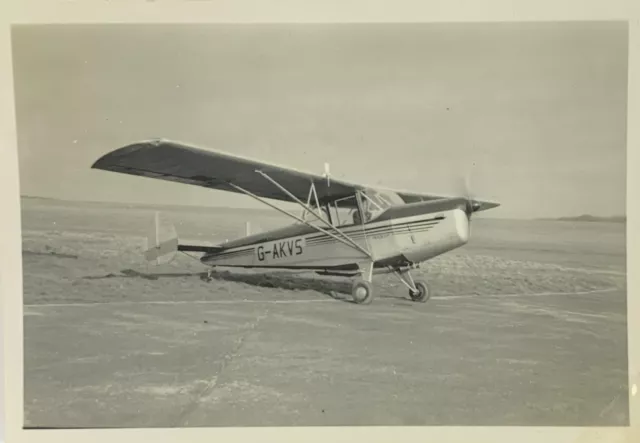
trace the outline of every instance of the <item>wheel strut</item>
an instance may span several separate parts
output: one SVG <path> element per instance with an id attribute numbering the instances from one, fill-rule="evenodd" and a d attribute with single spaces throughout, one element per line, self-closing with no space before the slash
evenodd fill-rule
<path id="1" fill-rule="evenodd" d="M 392 271 L 397 275 L 400 280 L 409 290 L 409 295 L 413 301 L 421 302 L 425 302 L 430 299 L 431 295 L 430 289 L 427 283 L 422 280 L 414 281 L 409 270 L 402 272 L 400 272 L 397 268 Z M 406 278 L 403 276 L 406 275 Z"/>

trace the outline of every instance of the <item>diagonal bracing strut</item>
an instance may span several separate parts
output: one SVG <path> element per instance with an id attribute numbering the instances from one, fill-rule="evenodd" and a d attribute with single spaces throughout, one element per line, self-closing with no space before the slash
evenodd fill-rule
<path id="1" fill-rule="evenodd" d="M 286 215 L 312 228 L 330 236 L 344 244 L 350 247 L 354 247 L 364 253 L 369 258 L 373 259 L 372 255 L 367 251 L 355 243 L 351 244 L 338 236 L 319 227 L 313 225 L 299 217 L 295 216 L 287 211 L 280 208 L 275 205 L 268 202 L 260 197 L 241 187 L 230 182 L 227 182 L 227 184 L 237 190 Z"/>
<path id="2" fill-rule="evenodd" d="M 371 258 L 371 254 L 358 245 L 348 236 L 345 233 L 338 229 L 319 215 L 316 211 L 312 210 L 310 207 L 306 207 L 302 202 L 289 191 L 281 185 L 275 180 L 265 173 L 261 171 L 255 171 L 264 177 L 276 186 L 285 193 L 297 203 L 300 205 L 313 215 L 319 220 L 330 228 L 334 230 L 338 233 L 347 241 L 354 247 L 358 248 L 358 249 L 366 254 Z M 316 203 L 319 208 L 319 203 L 317 199 L 317 193 L 316 196 Z"/>

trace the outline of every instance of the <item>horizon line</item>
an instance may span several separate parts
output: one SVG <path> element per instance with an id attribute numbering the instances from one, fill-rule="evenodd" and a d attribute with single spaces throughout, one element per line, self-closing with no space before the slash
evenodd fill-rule
<path id="1" fill-rule="evenodd" d="M 237 206 L 197 205 L 191 204 L 169 203 L 124 202 L 104 200 L 92 200 L 69 199 L 34 195 L 20 194 L 20 198 L 48 200 L 62 202 L 96 204 L 107 204 L 132 206 L 136 205 L 150 207 L 159 206 L 198 209 L 233 209 L 254 211 L 271 212 L 269 208 L 257 208 Z M 483 216 L 482 219 L 507 220 L 530 221 L 561 221 L 565 220 L 574 221 L 587 221 L 583 219 L 594 219 L 597 221 L 609 221 L 619 219 L 627 219 L 627 214 L 621 214 L 605 216 L 600 216 L 586 213 L 577 215 L 566 215 L 542 217 L 491 217 Z M 284 202 L 284 204 L 295 204 L 295 202 Z"/>

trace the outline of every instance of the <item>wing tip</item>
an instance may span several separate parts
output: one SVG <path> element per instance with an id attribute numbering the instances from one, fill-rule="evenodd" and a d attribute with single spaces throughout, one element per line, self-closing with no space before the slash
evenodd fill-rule
<path id="1" fill-rule="evenodd" d="M 119 157 L 149 146 L 156 147 L 172 142 L 164 138 L 153 138 L 149 139 L 146 139 L 133 142 L 116 149 L 107 152 L 100 157 L 91 165 L 91 169 L 107 170 L 117 162 L 115 160 Z"/>

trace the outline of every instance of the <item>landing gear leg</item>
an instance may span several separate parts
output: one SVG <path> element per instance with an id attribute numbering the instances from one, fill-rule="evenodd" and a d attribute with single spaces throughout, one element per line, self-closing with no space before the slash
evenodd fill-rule
<path id="1" fill-rule="evenodd" d="M 355 303 L 360 304 L 370 304 L 373 300 L 374 297 L 372 283 L 373 263 L 368 263 L 360 266 L 362 277 L 355 280 L 352 287 L 352 295 Z"/>
<path id="2" fill-rule="evenodd" d="M 206 282 L 211 282 L 212 280 L 213 269 L 208 269 L 206 275 L 207 276 L 201 276 L 201 279 Z"/>
<path id="3" fill-rule="evenodd" d="M 429 300 L 431 296 L 431 292 L 430 288 L 426 282 L 422 280 L 418 280 L 414 281 L 409 271 L 407 270 L 403 272 L 398 270 L 394 270 L 394 272 L 399 278 L 404 285 L 408 287 L 410 296 L 413 301 L 423 303 Z"/>

